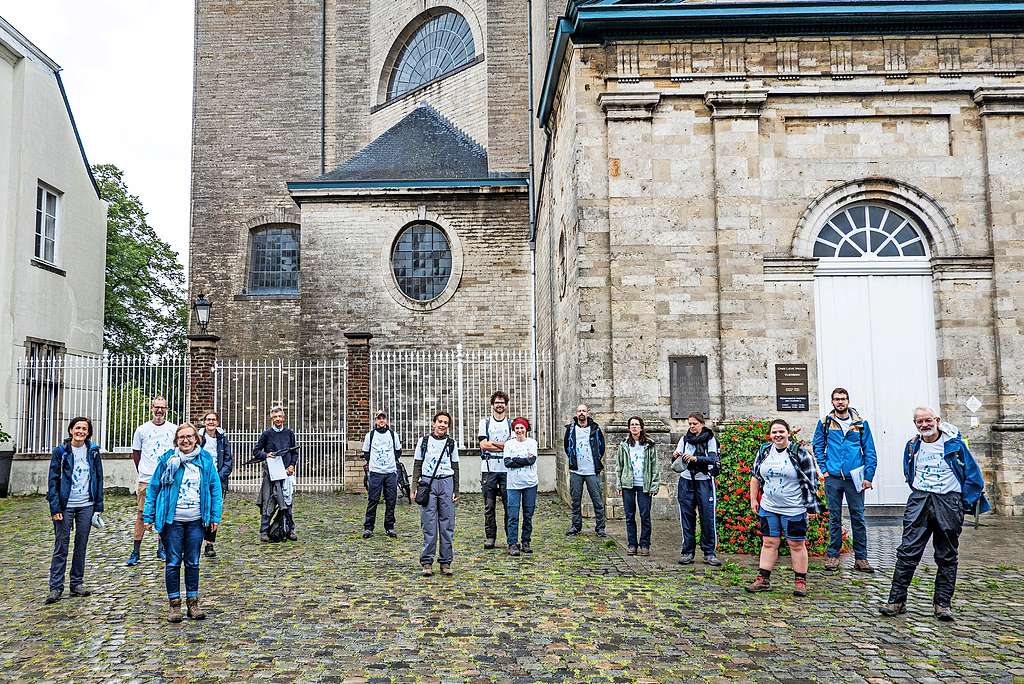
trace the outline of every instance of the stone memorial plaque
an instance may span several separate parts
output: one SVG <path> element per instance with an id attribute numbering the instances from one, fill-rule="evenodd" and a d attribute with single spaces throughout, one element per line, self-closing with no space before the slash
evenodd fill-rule
<path id="1" fill-rule="evenodd" d="M 806 364 L 776 364 L 775 369 L 776 381 L 777 411 L 809 411 L 808 373 Z"/>
<path id="2" fill-rule="evenodd" d="M 709 411 L 709 394 L 707 356 L 674 356 L 669 358 L 670 366 L 670 380 L 671 414 L 673 419 L 685 419 L 689 413 L 699 411 L 708 417 Z"/>

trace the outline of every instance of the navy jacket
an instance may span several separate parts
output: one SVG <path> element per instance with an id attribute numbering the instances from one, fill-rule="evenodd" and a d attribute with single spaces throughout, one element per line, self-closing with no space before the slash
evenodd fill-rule
<path id="1" fill-rule="evenodd" d="M 275 453 L 297 446 L 294 432 L 285 426 L 279 433 L 272 428 L 268 428 L 261 434 L 253 451 L 253 456 L 258 460 L 265 461 L 267 453 Z M 282 463 L 285 468 L 296 464 L 298 459 L 298 451 L 292 451 L 281 455 Z"/>
<path id="2" fill-rule="evenodd" d="M 226 485 L 233 468 L 233 458 L 231 444 L 225 431 L 218 427 L 217 454 L 211 453 L 222 485 Z M 207 435 L 205 429 L 203 429 L 200 438 L 200 446 L 206 450 Z"/>
<path id="3" fill-rule="evenodd" d="M 52 450 L 49 472 L 47 497 L 49 504 L 51 516 L 65 510 L 71 492 L 74 457 L 70 440 L 66 440 L 61 446 L 56 447 Z M 103 470 L 99 447 L 88 440 L 85 444 L 90 467 L 90 491 L 95 513 L 104 511 Z"/>
<path id="4" fill-rule="evenodd" d="M 588 417 L 588 425 L 590 429 L 589 441 L 595 464 L 595 474 L 599 474 L 604 470 L 603 459 L 605 451 L 605 440 L 602 430 L 592 418 Z M 574 419 L 566 427 L 564 438 L 564 449 L 568 459 L 570 470 L 576 470 L 578 466 L 575 433 L 577 423 Z"/>

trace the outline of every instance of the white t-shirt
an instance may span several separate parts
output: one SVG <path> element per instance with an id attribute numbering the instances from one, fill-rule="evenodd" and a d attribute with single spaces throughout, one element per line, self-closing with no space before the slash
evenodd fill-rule
<path id="1" fill-rule="evenodd" d="M 72 483 L 66 508 L 77 508 L 87 506 L 92 503 L 90 488 L 90 466 L 87 455 L 87 447 L 83 445 L 79 447 L 72 446 L 73 461 L 72 472 Z"/>
<path id="2" fill-rule="evenodd" d="M 217 464 L 218 440 L 220 439 L 219 435 L 211 436 L 203 431 L 200 435 L 200 439 L 205 438 L 205 443 L 201 448 L 208 453 L 211 457 L 215 467 Z"/>
<path id="3" fill-rule="evenodd" d="M 538 486 L 537 462 L 532 465 L 515 468 L 508 468 L 507 483 L 507 488 L 520 490 Z M 527 458 L 531 456 L 536 459 L 538 455 L 538 443 L 533 438 L 527 437 L 521 442 L 514 437 L 505 444 L 504 454 L 505 458 Z"/>
<path id="4" fill-rule="evenodd" d="M 457 446 L 453 447 L 450 456 L 445 452 L 448 437 L 437 439 L 432 435 L 427 439 L 426 458 L 417 444 L 415 459 L 423 461 L 421 473 L 423 479 L 429 479 L 432 475 L 438 478 L 449 477 L 455 475 L 451 464 L 459 461 Z M 437 470 L 435 476 L 435 466 Z"/>
<path id="5" fill-rule="evenodd" d="M 201 472 L 200 468 L 195 461 L 185 464 L 174 514 L 174 522 L 186 522 L 199 520 L 201 516 L 200 496 Z"/>
<path id="6" fill-rule="evenodd" d="M 675 452 L 687 455 L 694 455 L 696 452 L 696 446 L 692 444 L 687 444 L 684 435 L 677 444 Z M 707 480 L 711 479 L 709 475 L 702 472 L 692 473 L 687 469 L 680 473 L 681 478 L 689 480 Z M 707 444 L 707 452 L 713 452 L 720 453 L 720 449 L 716 437 L 711 437 Z"/>
<path id="7" fill-rule="evenodd" d="M 581 475 L 591 475 L 596 474 L 596 469 L 595 462 L 590 443 L 590 436 L 591 430 L 590 426 L 580 427 L 577 422 L 574 425 L 577 460 L 577 468 L 571 472 Z"/>
<path id="8" fill-rule="evenodd" d="M 364 439 L 362 451 L 370 452 L 369 471 L 380 474 L 397 473 L 396 456 L 396 449 L 401 449 L 401 443 L 397 434 L 387 430 L 381 433 L 374 429 L 369 432 Z M 394 433 L 394 440 L 391 438 Z"/>
<path id="9" fill-rule="evenodd" d="M 847 434 L 851 427 L 853 422 L 853 418 L 851 414 L 845 419 L 841 419 L 837 417 L 833 416 L 833 418 L 840 426 L 843 432 L 844 436 Z"/>
<path id="10" fill-rule="evenodd" d="M 512 439 L 511 420 L 507 417 L 499 421 L 492 416 L 480 421 L 478 432 L 478 436 L 494 442 L 505 442 Z M 482 460 L 482 472 L 507 472 L 503 460 L 503 452 L 489 452 L 485 452 L 487 458 Z"/>
<path id="11" fill-rule="evenodd" d="M 633 445 L 629 446 L 629 455 L 632 471 L 634 487 L 643 487 L 644 483 L 644 457 L 646 449 L 645 445 L 637 443 Z"/>
<path id="12" fill-rule="evenodd" d="M 786 450 L 780 451 L 772 445 L 760 466 L 760 474 L 764 481 L 760 507 L 765 511 L 785 516 L 795 516 L 806 512 L 798 475 Z"/>
<path id="13" fill-rule="evenodd" d="M 141 451 L 141 456 L 138 467 L 138 482 L 148 483 L 157 465 L 160 456 L 170 449 L 174 448 L 173 440 L 177 426 L 167 421 L 158 426 L 150 421 L 139 426 L 134 433 L 132 443 L 132 449 Z"/>
<path id="14" fill-rule="evenodd" d="M 912 488 L 922 491 L 940 494 L 961 491 L 961 486 L 952 469 L 944 458 L 944 443 L 948 440 L 944 434 L 937 441 L 929 443 L 922 440 L 915 461 L 915 474 Z"/>

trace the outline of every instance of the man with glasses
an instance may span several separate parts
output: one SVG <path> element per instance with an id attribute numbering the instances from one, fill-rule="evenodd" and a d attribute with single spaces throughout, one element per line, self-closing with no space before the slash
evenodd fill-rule
<path id="1" fill-rule="evenodd" d="M 174 448 L 174 438 L 177 425 L 166 421 L 168 406 L 167 399 L 159 395 L 152 399 L 150 409 L 152 419 L 141 425 L 135 430 L 132 441 L 132 458 L 137 468 L 138 478 L 136 491 L 137 497 L 137 513 L 134 528 L 134 542 L 133 551 L 126 562 L 126 566 L 134 566 L 139 563 L 141 545 L 145 531 L 143 516 L 148 485 L 160 457 L 167 451 Z M 165 556 L 163 546 L 158 537 L 158 550 L 157 555 L 160 560 L 165 560 Z"/>

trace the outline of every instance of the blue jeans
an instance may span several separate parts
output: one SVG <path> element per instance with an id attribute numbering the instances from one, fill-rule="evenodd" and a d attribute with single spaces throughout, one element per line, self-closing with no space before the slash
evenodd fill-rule
<path id="1" fill-rule="evenodd" d="M 53 521 L 55 536 L 55 540 L 50 570 L 49 589 L 63 592 L 66 564 L 72 527 L 75 529 L 75 540 L 70 577 L 70 585 L 73 589 L 83 585 L 84 579 L 86 552 L 94 508 L 92 504 L 78 508 L 64 509 L 62 521 Z"/>
<path id="2" fill-rule="evenodd" d="M 844 496 L 848 507 L 851 521 L 855 559 L 860 560 L 867 560 L 867 537 L 864 513 L 864 492 L 856 490 L 852 479 L 830 475 L 825 480 L 825 488 L 829 519 L 830 542 L 827 551 L 827 557 L 837 558 L 840 554 L 842 543 L 842 507 Z"/>
<path id="3" fill-rule="evenodd" d="M 645 548 L 650 548 L 651 532 L 651 495 L 644 492 L 642 487 L 634 487 L 630 489 L 623 489 L 622 492 L 628 542 L 629 546 Z M 641 521 L 639 541 L 637 537 L 637 528 L 635 516 L 638 509 Z"/>
<path id="4" fill-rule="evenodd" d="M 173 522 L 165 525 L 161 533 L 161 539 L 165 541 L 167 557 L 165 568 L 165 581 L 168 599 L 180 599 L 180 578 L 182 561 L 185 566 L 186 598 L 196 598 L 199 594 L 199 570 L 200 556 L 205 529 L 201 520 L 186 522 Z"/>
<path id="5" fill-rule="evenodd" d="M 530 544 L 532 536 L 532 518 L 536 507 L 537 487 L 533 486 L 525 489 L 507 489 L 507 507 L 508 513 L 507 542 L 510 546 L 519 543 L 519 518 L 520 506 L 523 511 L 522 542 L 525 546 Z"/>

